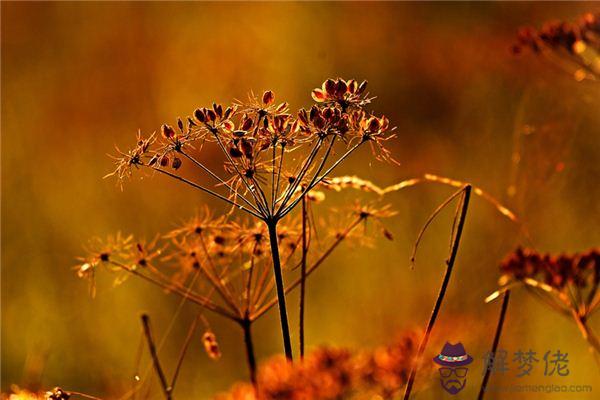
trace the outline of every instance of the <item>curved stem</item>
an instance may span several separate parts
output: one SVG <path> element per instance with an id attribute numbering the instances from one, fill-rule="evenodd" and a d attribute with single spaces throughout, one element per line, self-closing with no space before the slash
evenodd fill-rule
<path id="1" fill-rule="evenodd" d="M 408 400 L 412 390 L 418 369 L 419 369 L 422 357 L 427 345 L 430 335 L 435 323 L 441 307 L 449 282 L 457 254 L 468 208 L 471 190 L 471 185 L 466 185 L 463 190 L 462 206 L 461 208 L 455 235 L 451 248 L 449 257 L 446 263 L 446 271 L 431 315 L 423 337 L 418 349 L 416 358 L 408 380 L 404 395 L 404 400 Z"/>
<path id="2" fill-rule="evenodd" d="M 500 312 L 497 326 L 492 346 L 490 353 L 493 357 L 496 353 L 499 343 L 501 335 L 503 328 L 504 322 L 508 307 L 510 295 L 510 290 L 507 290 L 503 295 L 503 299 Z M 478 397 L 478 400 L 483 400 L 492 369 L 487 366 L 487 367 L 483 378 Z"/>
<path id="3" fill-rule="evenodd" d="M 289 361 L 293 360 L 289 325 L 288 321 L 284 285 L 282 273 L 278 242 L 277 229 L 276 230 L 277 220 L 269 220 L 267 223 L 269 234 L 273 264 L 273 269 L 276 286 L 278 304 L 279 306 L 281 328 L 283 339 L 284 349 L 286 357 Z"/>

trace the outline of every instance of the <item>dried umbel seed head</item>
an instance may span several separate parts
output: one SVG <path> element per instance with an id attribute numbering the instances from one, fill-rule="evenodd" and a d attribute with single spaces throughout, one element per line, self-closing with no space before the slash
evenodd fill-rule
<path id="1" fill-rule="evenodd" d="M 63 390 L 59 387 L 56 387 L 52 390 L 47 392 L 46 395 L 46 399 L 51 400 L 69 400 L 71 396 L 71 394 Z"/>
<path id="2" fill-rule="evenodd" d="M 202 339 L 205 350 L 207 354 L 211 359 L 216 360 L 220 359 L 221 355 L 220 349 L 214 333 L 210 331 L 207 331 L 203 334 Z"/>
<path id="3" fill-rule="evenodd" d="M 262 101 L 265 106 L 269 106 L 270 105 L 274 102 L 274 97 L 275 99 L 274 93 L 270 90 L 266 91 L 265 91 L 262 98 Z"/>
<path id="4" fill-rule="evenodd" d="M 554 53 L 550 59 L 559 60 L 558 64 L 561 68 L 570 70 L 575 69 L 574 74 L 577 80 L 600 78 L 600 22 L 599 24 L 600 14 L 593 14 L 589 13 L 582 16 L 574 23 L 558 21 L 546 22 L 540 30 L 530 27 L 520 28 L 517 37 L 517 43 L 513 47 L 513 52 L 517 54 L 526 48 L 537 54 L 546 53 Z"/>

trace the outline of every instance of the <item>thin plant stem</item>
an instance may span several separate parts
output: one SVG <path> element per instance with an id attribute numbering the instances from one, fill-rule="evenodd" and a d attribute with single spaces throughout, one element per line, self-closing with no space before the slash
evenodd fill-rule
<path id="1" fill-rule="evenodd" d="M 298 203 L 301 199 L 301 197 L 305 195 L 317 185 L 326 178 L 329 173 L 330 173 L 341 163 L 348 157 L 365 142 L 369 140 L 363 138 L 361 141 L 352 147 L 348 150 L 332 165 L 320 176 L 316 179 L 313 179 L 312 183 L 301 193 L 299 197 L 295 200 L 286 208 L 282 211 L 279 212 L 279 217 L 281 218 L 288 214 Z"/>
<path id="2" fill-rule="evenodd" d="M 440 310 L 449 282 L 458 250 L 468 208 L 471 191 L 471 186 L 467 185 L 461 190 L 463 194 L 459 217 L 452 246 L 450 252 L 449 257 L 446 262 L 446 270 L 443 279 L 434 307 L 424 334 L 418 349 L 415 361 L 408 380 L 403 399 L 408 400 L 410 396 L 418 370 L 430 336 Z"/>
<path id="3" fill-rule="evenodd" d="M 171 286 L 154 278 L 141 273 L 135 269 L 129 267 L 121 263 L 114 261 L 110 261 L 111 264 L 123 269 L 128 272 L 145 280 L 165 290 L 174 292 L 186 300 L 190 301 L 225 317 L 235 321 L 239 320 L 239 317 L 231 313 L 227 310 L 218 305 L 213 303 L 207 298 L 200 296 L 193 295 L 188 289 Z"/>
<path id="4" fill-rule="evenodd" d="M 596 354 L 596 356 L 600 355 L 600 342 L 599 340 L 589 326 L 588 326 L 586 318 L 582 316 L 574 310 L 572 312 L 575 321 L 583 337 L 588 343 L 590 347 Z"/>
<path id="5" fill-rule="evenodd" d="M 237 203 L 222 195 L 204 187 L 177 175 L 156 167 L 150 167 L 154 170 L 187 184 L 206 193 L 218 198 L 228 203 L 236 208 L 249 213 L 254 216 L 260 219 L 263 219 L 263 216 Z"/>
<path id="6" fill-rule="evenodd" d="M 146 314 L 142 314 L 141 318 L 147 343 L 154 367 L 158 377 L 166 400 L 172 400 L 171 391 L 160 363 L 157 352 L 154 340 L 152 335 L 149 316 Z"/>
<path id="7" fill-rule="evenodd" d="M 309 267 L 307 269 L 305 276 L 306 278 L 320 266 L 325 260 L 340 244 L 364 219 L 363 217 L 359 217 L 354 221 L 341 233 L 338 236 L 332 245 Z M 273 299 L 261 307 L 252 315 L 252 319 L 255 320 L 259 318 L 277 304 L 277 299 Z M 287 286 L 285 292 L 287 294 L 300 285 L 301 281 L 301 276 Z"/>
<path id="8" fill-rule="evenodd" d="M 199 318 L 201 314 L 198 315 L 193 321 L 189 329 L 184 343 L 181 349 L 176 366 L 175 370 L 172 377 L 169 389 L 171 394 L 173 392 L 177 381 L 178 376 L 190 343 L 196 330 Z"/>
<path id="9" fill-rule="evenodd" d="M 508 309 L 510 294 L 510 290 L 507 290 L 503 295 L 503 299 L 496 329 L 491 350 L 489 354 L 493 357 L 496 353 L 499 343 L 503 328 L 505 317 Z M 486 366 L 485 374 L 483 378 L 478 397 L 478 400 L 483 400 L 492 369 Z"/>
<path id="10" fill-rule="evenodd" d="M 293 361 L 293 356 L 291 344 L 290 332 L 287 313 L 284 284 L 283 280 L 279 250 L 277 231 L 277 220 L 271 220 L 267 222 L 269 234 L 273 264 L 273 269 L 276 286 L 278 304 L 279 308 L 281 328 L 283 340 L 285 355 L 289 361 Z"/>
<path id="11" fill-rule="evenodd" d="M 306 167 L 300 175 L 296 178 L 296 184 L 291 193 L 281 205 L 278 210 L 278 213 L 282 213 L 286 208 L 287 203 L 290 201 L 294 193 L 299 186 L 302 185 L 302 181 L 310 169 L 310 166 L 314 161 L 317 154 L 316 152 L 310 159 L 310 164 L 307 162 Z M 316 172 L 311 179 L 310 184 L 306 187 L 308 187 L 317 179 L 318 175 L 323 169 L 335 142 L 335 135 L 331 140 L 320 162 Z M 300 197 L 295 200 L 301 199 L 306 193 L 304 188 Z M 323 143 L 325 139 L 320 139 L 320 143 Z M 293 203 L 297 204 L 297 201 L 293 201 Z"/>
<path id="12" fill-rule="evenodd" d="M 269 215 L 268 206 L 260 201 L 260 198 L 256 194 L 254 189 L 250 185 L 244 176 L 239 169 L 237 164 L 232 158 L 227 150 L 223 144 L 217 133 L 212 128 L 211 131 L 216 139 L 222 151 L 225 155 L 228 160 L 234 168 L 237 174 L 253 197 L 257 207 L 265 214 L 263 215 Z M 258 218 L 262 218 L 261 219 L 265 216 Z"/>
<path id="13" fill-rule="evenodd" d="M 239 198 L 243 200 L 251 209 L 260 214 L 260 212 L 255 205 L 248 200 L 240 193 L 236 190 L 230 185 L 217 175 L 208 168 L 198 161 L 193 157 L 185 152 L 181 150 L 179 152 L 191 161 L 197 166 L 207 173 L 215 179 L 221 184 L 225 186 L 230 192 L 234 194 L 234 198 Z"/>
<path id="14" fill-rule="evenodd" d="M 252 321 L 246 316 L 240 323 L 243 330 L 247 362 L 249 370 L 250 379 L 256 391 L 257 389 L 257 383 L 256 372 L 257 368 L 253 341 L 252 337 L 251 328 Z"/>
<path id="15" fill-rule="evenodd" d="M 306 196 L 303 196 L 302 203 L 302 247 L 301 270 L 300 297 L 299 322 L 299 344 L 300 358 L 304 359 L 305 337 L 305 327 L 304 323 L 305 307 L 306 282 L 307 252 L 307 205 Z"/>
<path id="16" fill-rule="evenodd" d="M 298 173 L 294 178 L 293 182 L 287 186 L 283 193 L 284 193 L 283 198 L 280 205 L 277 210 L 276 215 L 280 213 L 296 190 L 298 186 L 301 182 L 306 172 L 309 168 L 321 147 L 324 139 L 323 138 L 319 138 L 306 159 L 304 161 Z"/>

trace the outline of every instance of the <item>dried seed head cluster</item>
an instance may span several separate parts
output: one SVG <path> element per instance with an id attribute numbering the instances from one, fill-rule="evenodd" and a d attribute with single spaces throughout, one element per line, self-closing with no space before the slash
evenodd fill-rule
<path id="1" fill-rule="evenodd" d="M 317 185 L 336 167 L 365 142 L 370 144 L 376 158 L 389 161 L 394 160 L 383 144 L 394 136 L 387 117 L 369 114 L 364 107 L 372 101 L 365 93 L 367 81 L 358 84 L 356 80 L 328 79 L 323 83 L 322 88 L 313 90 L 314 105 L 308 109 L 301 109 L 294 115 L 289 112 L 287 102 L 276 104 L 274 92 L 268 90 L 261 97 L 251 94 L 246 102 L 237 101 L 228 106 L 214 103 L 211 107 L 198 108 L 184 122 L 178 118 L 176 127 L 162 125 L 160 135 L 152 134 L 146 139 L 138 135 L 136 146 L 127 152 L 119 151 L 113 175 L 120 179 L 129 178 L 133 169 L 144 167 L 169 176 L 219 198 L 263 220 L 280 220 L 297 205 L 301 198 Z M 211 143 L 223 153 L 224 175 L 210 170 L 198 156 L 199 150 Z M 207 185 L 195 183 L 182 176 L 179 171 L 185 162 L 202 170 L 213 183 Z M 336 158 L 334 148 L 338 143 L 348 149 L 340 156 Z M 285 157 L 293 151 L 294 157 Z"/>
<path id="2" fill-rule="evenodd" d="M 418 346 L 417 335 L 407 334 L 398 339 L 395 343 L 372 350 L 355 351 L 339 348 L 320 348 L 307 355 L 302 362 L 293 365 L 278 357 L 266 362 L 261 368 L 258 375 L 257 392 L 250 384 L 238 384 L 228 393 L 216 397 L 220 400 L 253 399 L 350 399 L 391 398 L 406 382 Z"/>
<path id="3" fill-rule="evenodd" d="M 598 289 L 600 282 L 600 249 L 592 249 L 583 253 L 554 255 L 546 254 L 541 254 L 533 250 L 519 248 L 501 263 L 501 272 L 500 285 L 504 288 L 509 288 L 516 283 L 522 283 L 547 295 L 551 305 L 569 314 L 574 312 L 585 318 L 595 310 L 600 302 L 600 293 Z M 498 291 L 489 298 L 497 297 Z"/>
<path id="4" fill-rule="evenodd" d="M 518 53 L 524 48 L 529 48 L 535 53 L 548 57 L 558 65 L 570 64 L 568 68 L 575 67 L 574 75 L 577 80 L 592 79 L 596 80 L 600 78 L 600 14 L 587 13 L 574 23 L 555 21 L 547 22 L 540 30 L 530 27 L 522 28 L 518 35 L 518 44 L 514 46 L 514 51 Z"/>
<path id="5" fill-rule="evenodd" d="M 199 213 L 165 235 L 148 242 L 120 234 L 109 236 L 107 240 L 93 239 L 88 249 L 88 255 L 80 259 L 77 271 L 79 277 L 88 279 L 93 289 L 97 270 L 102 268 L 116 274 L 115 284 L 121 283 L 127 276 L 134 275 L 179 295 L 210 310 L 237 321 L 247 319 L 251 321 L 260 317 L 276 304 L 268 228 L 262 222 L 222 216 L 215 217 L 208 208 L 203 208 Z M 364 240 L 368 231 L 358 232 L 358 227 L 371 221 L 382 231 L 384 236 L 391 239 L 391 233 L 383 226 L 383 220 L 396 214 L 387 206 L 378 207 L 373 204 L 362 205 L 356 204 L 351 212 L 345 211 L 336 216 L 336 220 L 343 224 L 339 227 L 328 227 L 327 232 L 320 232 L 318 246 L 307 248 L 307 274 L 313 273 L 340 243 L 351 236 L 356 236 Z M 294 289 L 300 282 L 298 267 L 301 259 L 301 248 L 302 232 L 301 221 L 296 218 L 291 218 L 278 224 L 277 239 L 283 271 L 289 283 L 286 291 Z M 211 341 L 204 340 L 205 345 L 209 346 Z"/>

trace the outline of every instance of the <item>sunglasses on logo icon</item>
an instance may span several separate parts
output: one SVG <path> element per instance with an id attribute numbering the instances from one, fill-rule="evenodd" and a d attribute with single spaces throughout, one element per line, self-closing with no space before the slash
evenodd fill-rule
<path id="1" fill-rule="evenodd" d="M 467 375 L 468 369 L 463 367 L 451 368 L 441 367 L 443 368 L 439 368 L 439 372 L 441 376 L 441 377 L 446 378 L 450 377 L 453 372 L 458 378 L 463 378 Z"/>

